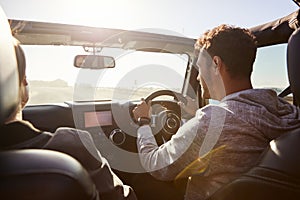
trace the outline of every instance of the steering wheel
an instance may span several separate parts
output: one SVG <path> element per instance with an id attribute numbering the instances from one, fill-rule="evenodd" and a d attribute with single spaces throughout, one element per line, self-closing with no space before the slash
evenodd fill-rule
<path id="1" fill-rule="evenodd" d="M 167 141 L 171 138 L 173 134 L 175 134 L 181 125 L 181 109 L 177 102 L 180 101 L 186 104 L 187 101 L 185 97 L 180 93 L 169 90 L 160 90 L 152 93 L 145 99 L 146 103 L 147 103 L 157 97 L 166 95 L 174 97 L 175 102 L 173 101 L 153 101 L 152 104 L 152 124 L 151 128 L 154 135 L 158 144 L 159 145 L 160 145 Z M 160 106 L 155 106 L 157 104 Z"/>
<path id="2" fill-rule="evenodd" d="M 170 90 L 159 90 L 157 91 L 156 91 L 152 93 L 145 99 L 146 103 L 148 103 L 150 99 L 151 100 L 159 96 L 167 95 L 172 96 L 173 96 L 176 101 L 180 101 L 184 103 L 185 105 L 187 102 L 187 101 L 185 97 L 180 93 Z"/>

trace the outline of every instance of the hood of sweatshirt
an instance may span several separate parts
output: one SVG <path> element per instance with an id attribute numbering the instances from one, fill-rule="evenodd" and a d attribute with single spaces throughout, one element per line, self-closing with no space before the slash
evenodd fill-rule
<path id="1" fill-rule="evenodd" d="M 240 118 L 255 127 L 267 137 L 271 138 L 273 137 L 268 134 L 281 133 L 300 128 L 300 113 L 299 108 L 287 102 L 283 99 L 277 96 L 276 92 L 272 90 L 268 89 L 250 89 L 231 94 L 227 96 L 222 99 L 221 103 L 223 103 L 235 114 Z"/>

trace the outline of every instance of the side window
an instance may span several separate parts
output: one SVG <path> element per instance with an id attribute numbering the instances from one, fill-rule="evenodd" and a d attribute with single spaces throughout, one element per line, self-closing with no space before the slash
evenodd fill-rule
<path id="1" fill-rule="evenodd" d="M 279 94 L 286 88 L 289 86 L 287 70 L 286 56 L 287 44 L 280 44 L 282 45 L 277 45 L 266 47 L 259 48 L 257 54 L 256 59 L 253 70 L 252 78 L 253 88 L 269 88 L 275 90 Z M 292 102 L 292 96 L 290 95 L 285 98 L 290 102 Z"/>

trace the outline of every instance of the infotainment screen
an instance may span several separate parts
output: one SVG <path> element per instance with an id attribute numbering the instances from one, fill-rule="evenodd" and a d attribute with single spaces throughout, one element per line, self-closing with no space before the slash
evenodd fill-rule
<path id="1" fill-rule="evenodd" d="M 84 115 L 85 128 L 100 126 L 107 126 L 112 125 L 112 115 L 111 111 L 94 111 L 92 112 L 85 112 Z"/>

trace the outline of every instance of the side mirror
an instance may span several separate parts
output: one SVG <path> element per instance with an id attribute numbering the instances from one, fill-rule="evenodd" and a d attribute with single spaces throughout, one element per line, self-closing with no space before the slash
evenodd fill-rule
<path id="1" fill-rule="evenodd" d="M 113 57 L 98 55 L 76 55 L 74 59 L 74 66 L 78 68 L 93 69 L 97 69 L 114 68 L 115 66 L 115 61 Z"/>

